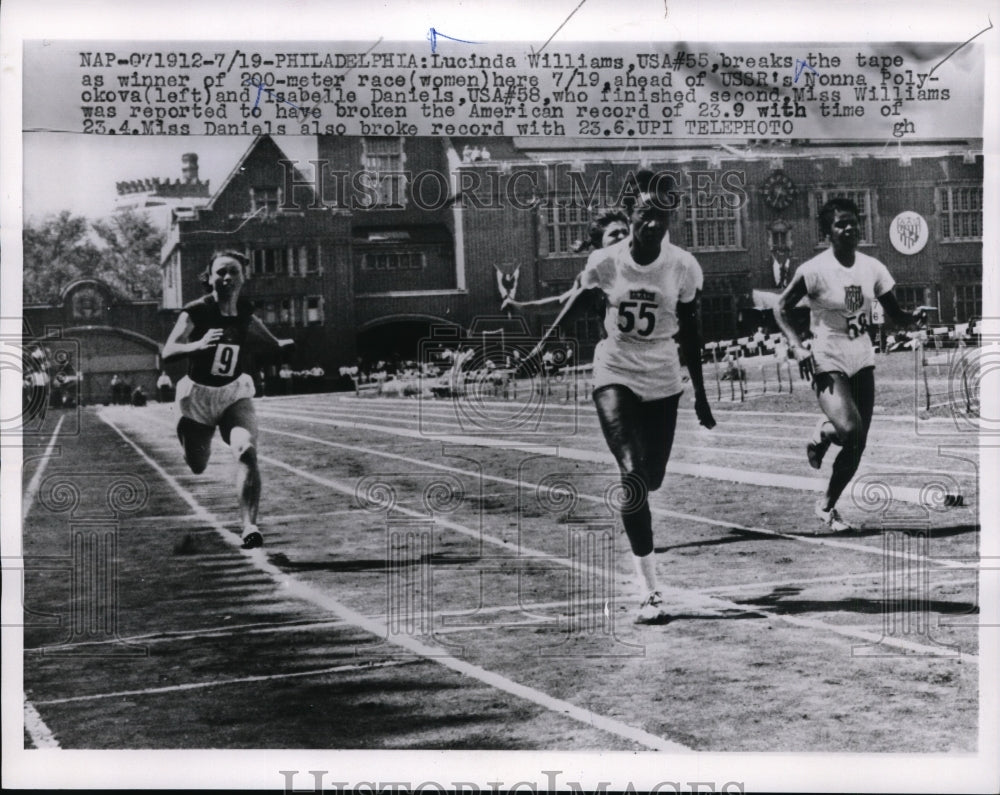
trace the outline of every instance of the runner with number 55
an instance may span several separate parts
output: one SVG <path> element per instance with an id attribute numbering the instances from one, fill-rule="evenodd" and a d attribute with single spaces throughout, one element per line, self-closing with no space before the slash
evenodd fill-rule
<path id="1" fill-rule="evenodd" d="M 580 290 L 601 290 L 608 303 L 604 324 L 607 337 L 597 344 L 594 357 L 593 398 L 606 443 L 618 463 L 621 479 L 620 514 L 645 595 L 636 620 L 640 623 L 662 623 L 670 619 L 658 585 L 649 494 L 661 488 L 673 442 L 683 384 L 678 342 L 683 353 L 693 389 L 695 413 L 701 425 L 709 429 L 716 425 L 706 397 L 702 375 L 698 303 L 704 275 L 694 256 L 671 243 L 668 234 L 672 194 L 657 189 L 664 176 L 642 171 L 635 177 L 641 193 L 630 214 L 630 237 L 593 252 L 579 278 Z"/>
<path id="2" fill-rule="evenodd" d="M 188 356 L 188 374 L 177 383 L 176 405 L 181 416 L 177 430 L 187 464 L 196 475 L 204 472 L 210 457 L 212 440 L 216 427 L 232 452 L 237 465 L 236 482 L 240 505 L 243 548 L 250 549 L 262 546 L 263 538 L 257 526 L 261 481 L 257 459 L 257 422 L 252 402 L 255 391 L 252 377 L 242 369 L 242 354 L 249 336 L 253 335 L 282 348 L 293 345 L 293 340 L 276 338 L 253 313 L 252 302 L 240 296 L 247 260 L 243 254 L 233 251 L 215 253 L 203 279 L 211 293 L 184 306 L 162 350 L 163 360 L 183 355 Z"/>
<path id="3" fill-rule="evenodd" d="M 883 263 L 856 250 L 860 240 L 860 210 L 849 198 L 834 198 L 825 203 L 818 215 L 820 230 L 830 240 L 830 247 L 801 265 L 779 300 L 776 321 L 788 339 L 803 378 L 810 378 L 824 415 L 806 449 L 810 466 L 819 470 L 825 453 L 832 443 L 840 446 L 825 495 L 815 505 L 815 514 L 830 531 L 845 531 L 853 528 L 836 513 L 836 502 L 857 471 L 866 444 L 874 407 L 874 352 L 868 329 L 873 302 L 877 299 L 892 322 L 905 327 L 924 320 L 924 307 L 908 312 L 900 308 L 893 293 L 894 281 Z M 790 311 L 805 297 L 809 298 L 812 335 L 811 351 L 804 347 L 791 321 Z"/>

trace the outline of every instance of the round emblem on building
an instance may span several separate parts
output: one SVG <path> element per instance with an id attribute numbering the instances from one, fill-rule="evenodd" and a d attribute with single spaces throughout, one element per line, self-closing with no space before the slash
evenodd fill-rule
<path id="1" fill-rule="evenodd" d="M 74 321 L 92 321 L 101 317 L 104 310 L 104 298 L 99 290 L 89 285 L 78 288 L 72 295 L 71 304 L 72 317 Z"/>
<path id="2" fill-rule="evenodd" d="M 914 211 L 904 211 L 896 216 L 890 223 L 889 234 L 892 246 L 899 252 L 905 255 L 910 255 L 920 252 L 925 246 L 929 238 L 929 231 L 928 224 L 922 216 Z"/>
<path id="3" fill-rule="evenodd" d="M 764 202 L 773 209 L 781 210 L 789 206 L 794 199 L 797 192 L 797 188 L 789 176 L 779 169 L 771 173 L 765 180 L 761 188 L 761 192 Z"/>

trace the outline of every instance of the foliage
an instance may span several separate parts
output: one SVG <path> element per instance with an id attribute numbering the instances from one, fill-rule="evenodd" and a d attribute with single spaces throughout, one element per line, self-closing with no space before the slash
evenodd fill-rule
<path id="1" fill-rule="evenodd" d="M 61 291 L 72 282 L 84 278 L 100 279 L 129 300 L 159 299 L 161 288 L 159 258 L 165 234 L 156 228 L 145 213 L 127 210 L 93 222 L 65 211 L 37 222 L 27 222 L 24 229 L 23 298 L 24 304 L 53 303 L 58 301 Z"/>

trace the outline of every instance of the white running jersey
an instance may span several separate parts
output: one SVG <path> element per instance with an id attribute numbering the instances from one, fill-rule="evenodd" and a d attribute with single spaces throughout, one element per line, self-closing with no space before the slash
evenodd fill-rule
<path id="1" fill-rule="evenodd" d="M 801 265 L 799 270 L 803 275 L 811 310 L 810 328 L 815 338 L 813 349 L 819 371 L 846 369 L 841 366 L 824 366 L 824 356 L 839 361 L 849 360 L 848 370 L 856 371 L 862 367 L 875 365 L 868 330 L 872 306 L 877 297 L 893 289 L 894 281 L 884 264 L 870 256 L 855 251 L 855 264 L 850 268 L 842 266 L 829 248 Z"/>
<path id="2" fill-rule="evenodd" d="M 682 391 L 681 371 L 675 335 L 679 329 L 676 309 L 678 302 L 691 302 L 703 285 L 703 274 L 694 256 L 663 239 L 659 257 L 647 266 L 640 266 L 632 259 L 629 247 L 630 238 L 592 253 L 581 276 L 583 288 L 599 288 L 607 295 L 608 307 L 604 321 L 607 337 L 596 346 L 594 361 L 594 388 L 617 383 L 629 387 L 643 400 L 653 400 L 671 396 Z"/>

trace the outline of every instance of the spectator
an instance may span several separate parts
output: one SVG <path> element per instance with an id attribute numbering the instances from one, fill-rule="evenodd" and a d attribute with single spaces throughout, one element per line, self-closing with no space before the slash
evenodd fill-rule
<path id="1" fill-rule="evenodd" d="M 758 355 L 763 355 L 765 352 L 765 346 L 766 336 L 763 327 L 758 327 L 756 332 L 753 336 L 753 342 Z"/>
<path id="2" fill-rule="evenodd" d="M 292 371 L 287 363 L 283 363 L 279 371 L 278 375 L 281 380 L 283 393 L 287 395 L 292 393 L 293 372 Z"/>
<path id="3" fill-rule="evenodd" d="M 138 407 L 146 406 L 147 401 L 147 397 L 141 385 L 139 385 L 131 392 L 131 405 Z"/>
<path id="4" fill-rule="evenodd" d="M 172 402 L 174 397 L 173 392 L 173 384 L 168 374 L 163 370 L 158 378 L 156 383 L 158 394 L 158 400 L 161 402 Z"/>
<path id="5" fill-rule="evenodd" d="M 122 401 L 122 382 L 118 374 L 113 374 L 110 383 L 110 400 L 113 405 L 119 405 Z"/>

